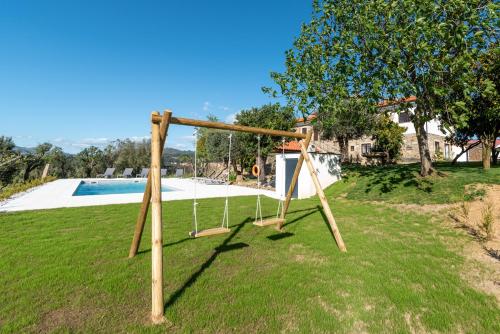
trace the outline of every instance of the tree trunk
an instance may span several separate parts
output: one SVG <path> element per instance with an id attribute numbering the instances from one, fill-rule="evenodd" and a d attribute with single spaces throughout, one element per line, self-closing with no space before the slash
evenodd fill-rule
<path id="1" fill-rule="evenodd" d="M 235 158 L 232 162 L 234 171 L 235 171 L 236 175 L 236 183 L 241 183 L 243 179 L 242 172 L 242 168 L 240 169 L 238 169 L 238 165 L 236 160 Z"/>
<path id="2" fill-rule="evenodd" d="M 265 164 L 267 157 L 261 155 L 260 160 L 259 162 L 259 157 L 257 157 L 256 162 L 260 169 L 260 179 L 261 183 L 266 181 L 266 177 Z"/>
<path id="3" fill-rule="evenodd" d="M 477 146 L 482 142 L 479 141 L 467 146 L 467 148 L 461 147 L 461 152 L 455 156 L 452 162 L 450 163 L 454 166 L 460 157 L 471 149 Z"/>
<path id="4" fill-rule="evenodd" d="M 425 122 L 420 122 L 417 118 L 413 122 L 416 132 L 416 134 L 419 151 L 421 167 L 420 171 L 420 175 L 425 177 L 433 173 L 434 170 L 432 166 L 432 162 L 428 144 L 428 135 L 425 128 Z"/>
<path id="5" fill-rule="evenodd" d="M 491 139 L 491 136 L 486 135 L 482 135 L 484 136 L 481 136 L 482 148 L 482 159 L 483 169 L 486 170 L 490 169 L 490 164 L 492 153 L 492 149 L 495 138 Z"/>
<path id="6" fill-rule="evenodd" d="M 348 138 L 344 136 L 338 136 L 337 139 L 339 145 L 341 156 L 343 162 L 347 162 L 349 160 L 348 145 Z"/>
<path id="7" fill-rule="evenodd" d="M 31 169 L 28 165 L 24 171 L 23 176 L 23 181 L 26 182 L 28 180 L 30 172 L 31 172 Z"/>

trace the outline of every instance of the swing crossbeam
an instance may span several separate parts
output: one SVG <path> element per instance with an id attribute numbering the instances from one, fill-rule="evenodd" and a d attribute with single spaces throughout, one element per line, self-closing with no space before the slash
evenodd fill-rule
<path id="1" fill-rule="evenodd" d="M 274 136 L 300 139 L 301 155 L 292 178 L 282 209 L 280 217 L 257 221 L 253 224 L 260 226 L 275 225 L 280 229 L 284 222 L 293 191 L 296 185 L 302 162 L 305 160 L 327 218 L 338 246 L 344 253 L 346 249 L 327 201 L 322 189 L 315 169 L 307 151 L 312 135 L 311 129 L 305 134 L 293 132 L 259 128 L 192 119 L 171 117 L 172 112 L 167 110 L 162 117 L 158 112 L 153 112 L 151 116 L 152 127 L 151 168 L 144 194 L 141 209 L 137 219 L 135 232 L 129 254 L 129 258 L 135 256 L 139 247 L 150 202 L 152 203 L 152 313 L 152 323 L 160 323 L 164 321 L 163 278 L 163 264 L 162 215 L 160 165 L 163 148 L 166 141 L 169 124 L 173 124 L 217 129 L 251 133 Z M 224 227 L 224 219 L 221 227 L 191 232 L 190 236 L 195 238 L 231 232 L 228 226 Z"/>
<path id="2" fill-rule="evenodd" d="M 239 125 L 229 124 L 218 122 L 207 121 L 185 118 L 171 117 L 170 124 L 174 124 L 178 125 L 200 127 L 217 129 L 258 134 L 282 137 L 302 139 L 306 139 L 306 135 L 298 132 L 285 131 L 253 127 Z M 161 122 L 162 118 L 160 115 L 152 115 L 152 122 Z"/>
<path id="3" fill-rule="evenodd" d="M 252 224 L 261 227 L 262 227 L 273 225 L 277 225 L 278 227 L 278 224 L 282 225 L 285 223 L 286 219 L 280 218 L 269 218 L 271 219 L 259 220 L 256 221 Z"/>
<path id="4" fill-rule="evenodd" d="M 215 227 L 217 228 L 203 229 L 205 230 L 193 231 L 189 232 L 189 236 L 193 238 L 196 238 L 209 236 L 222 234 L 229 233 L 231 230 L 229 228 L 223 227 Z"/>

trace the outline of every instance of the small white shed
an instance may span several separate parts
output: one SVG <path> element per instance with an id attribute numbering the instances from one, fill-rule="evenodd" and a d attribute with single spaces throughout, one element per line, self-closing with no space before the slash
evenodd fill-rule
<path id="1" fill-rule="evenodd" d="M 317 173 L 318 177 L 323 189 L 340 180 L 341 176 L 340 155 L 331 153 L 316 153 L 310 152 L 309 154 Z M 300 154 L 298 153 L 285 153 L 284 156 L 281 154 L 276 154 L 276 192 L 278 196 L 285 197 L 292 179 Z M 308 169 L 304 161 L 301 168 L 297 184 L 294 191 L 292 198 L 307 198 L 315 195 L 316 191 Z"/>

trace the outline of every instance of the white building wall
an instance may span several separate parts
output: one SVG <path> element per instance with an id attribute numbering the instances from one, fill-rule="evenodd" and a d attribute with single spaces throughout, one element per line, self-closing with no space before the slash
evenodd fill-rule
<path id="1" fill-rule="evenodd" d="M 340 180 L 341 176 L 340 155 L 335 154 L 309 153 L 314 167 L 315 167 L 321 185 L 323 189 Z M 316 195 L 316 190 L 308 169 L 306 163 L 304 162 L 299 173 L 298 186 L 298 198 L 307 198 Z M 286 196 L 287 189 L 285 189 L 285 174 L 284 161 L 282 155 L 278 154 L 276 157 L 276 194 L 282 197 Z M 285 159 L 299 158 L 300 154 L 296 153 L 285 153 Z"/>
<path id="2" fill-rule="evenodd" d="M 445 133 L 442 132 L 439 127 L 440 126 L 440 122 L 438 120 L 434 119 L 433 120 L 426 122 L 426 129 L 429 134 L 440 135 L 438 136 L 443 136 L 448 134 L 448 133 L 445 129 Z M 399 123 L 399 120 L 398 113 L 393 113 L 392 112 L 391 117 L 394 122 L 399 124 L 399 126 L 407 128 L 404 134 L 407 135 L 416 134 L 416 132 L 414 126 L 412 122 L 409 122 Z M 412 113 L 415 109 L 415 107 L 411 108 L 409 108 L 409 112 Z"/>

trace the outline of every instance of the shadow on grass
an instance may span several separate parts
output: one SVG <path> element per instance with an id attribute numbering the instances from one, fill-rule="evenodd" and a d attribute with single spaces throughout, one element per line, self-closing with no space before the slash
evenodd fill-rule
<path id="1" fill-rule="evenodd" d="M 269 236 L 267 236 L 267 239 L 274 241 L 280 240 L 285 238 L 294 236 L 294 234 L 289 232 L 284 232 L 282 233 L 276 234 Z"/>
<path id="2" fill-rule="evenodd" d="M 242 222 L 236 225 L 231 226 L 236 228 L 232 230 L 230 234 L 219 246 L 215 248 L 212 254 L 200 267 L 200 268 L 189 277 L 180 288 L 175 291 L 165 303 L 165 308 L 167 308 L 174 304 L 184 293 L 188 288 L 192 286 L 203 273 L 207 269 L 211 266 L 211 265 L 221 253 L 238 249 L 244 248 L 250 246 L 244 243 L 240 243 L 230 244 L 230 242 L 239 232 L 244 225 L 248 222 L 253 220 L 249 217 Z"/>
<path id="3" fill-rule="evenodd" d="M 410 164 L 406 165 L 372 166 L 349 166 L 345 168 L 346 171 L 350 171 L 368 180 L 364 192 L 369 193 L 378 189 L 380 194 L 384 194 L 389 193 L 401 186 L 406 187 L 413 187 L 430 194 L 433 190 L 433 182 L 427 178 L 421 178 L 418 173 L 419 168 L 419 164 Z M 347 182 L 350 178 L 348 172 L 344 177 Z"/>
<path id="4" fill-rule="evenodd" d="M 283 225 L 283 227 L 296 223 L 304 218 L 313 214 L 317 212 L 318 211 L 317 207 L 315 207 L 311 208 L 293 211 L 290 211 L 286 214 L 301 212 L 307 212 L 289 221 L 287 220 Z"/>
<path id="5" fill-rule="evenodd" d="M 226 239 L 218 246 L 214 250 L 211 256 L 201 265 L 199 269 L 195 272 L 186 280 L 182 286 L 173 293 L 164 305 L 167 308 L 173 305 L 184 293 L 188 288 L 192 286 L 203 273 L 204 271 L 208 269 L 221 253 L 243 248 L 250 246 L 245 243 L 240 243 L 230 244 L 231 240 L 237 235 L 246 223 L 254 222 L 252 217 L 248 217 L 240 223 L 232 226 L 234 228 Z M 310 208 L 311 209 L 291 211 L 291 213 L 306 211 L 311 211 L 292 220 L 289 224 L 297 221 L 318 211 L 318 209 Z M 294 234 L 285 232 L 276 236 L 276 240 L 292 236 Z M 183 239 L 176 242 L 179 243 L 185 240 Z"/>
<path id="6" fill-rule="evenodd" d="M 172 246 L 183 243 L 187 241 L 194 240 L 193 238 L 187 237 L 183 239 L 182 239 L 169 243 L 164 244 L 163 247 L 164 248 Z M 137 255 L 146 253 L 150 253 L 151 252 L 151 248 L 147 249 L 145 249 L 137 252 Z"/>
<path id="7" fill-rule="evenodd" d="M 338 248 L 338 245 L 335 239 L 335 237 L 332 229 L 325 214 L 321 206 L 318 205 L 317 208 L 318 210 L 321 214 L 322 215 L 324 224 L 325 224 L 330 232 L 331 235 L 333 239 L 337 246 Z M 339 232 L 341 235 L 340 231 Z"/>
<path id="8" fill-rule="evenodd" d="M 294 213 L 314 210 L 314 211 L 304 215 L 298 217 L 289 222 L 284 224 L 284 226 L 291 224 L 317 211 L 317 210 L 313 208 L 309 208 L 307 209 L 297 210 L 293 211 L 289 211 L 289 213 Z M 190 237 L 187 237 L 173 242 L 167 243 L 163 245 L 163 248 L 165 248 L 183 243 L 187 241 L 189 241 L 196 240 Z M 151 251 L 151 247 L 147 249 L 141 250 L 137 252 L 137 255 L 143 254 L 152 252 Z M 241 224 L 249 223 L 253 223 L 253 221 L 250 217 L 244 220 Z M 274 217 L 274 215 L 270 215 L 268 216 L 264 216 L 263 219 L 272 218 Z M 285 233 L 280 233 L 283 234 L 287 234 Z M 285 237 L 280 237 L 283 238 Z"/>

